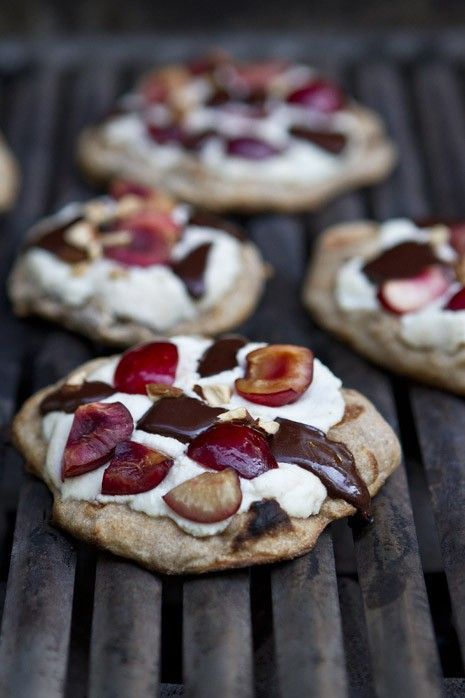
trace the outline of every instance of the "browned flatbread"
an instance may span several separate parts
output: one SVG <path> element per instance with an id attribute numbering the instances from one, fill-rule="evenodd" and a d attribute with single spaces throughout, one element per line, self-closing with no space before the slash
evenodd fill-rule
<path id="1" fill-rule="evenodd" d="M 186 155 L 181 166 L 177 165 L 170 170 L 159 170 L 149 165 L 129 148 L 106 143 L 103 126 L 92 127 L 85 130 L 79 138 L 77 155 L 79 164 L 87 176 L 93 181 L 101 182 L 119 176 L 151 186 L 163 188 L 181 199 L 208 209 L 220 212 L 231 211 L 254 212 L 265 210 L 287 212 L 316 209 L 339 194 L 348 190 L 377 182 L 385 178 L 393 168 L 396 158 L 395 148 L 387 137 L 382 123 L 378 116 L 368 109 L 353 104 L 350 109 L 356 120 L 356 130 L 357 144 L 341 165 L 340 172 L 321 181 L 288 183 L 278 180 L 274 183 L 253 177 L 236 182 L 218 177 L 193 157 Z"/>
<path id="2" fill-rule="evenodd" d="M 304 303 L 318 322 L 372 361 L 399 373 L 407 375 L 429 384 L 465 395 L 465 346 L 453 353 L 446 353 L 436 349 L 414 348 L 405 343 L 400 334 L 400 321 L 397 316 L 377 310 L 365 310 L 349 311 L 341 309 L 336 302 L 335 287 L 337 272 L 346 261 L 355 256 L 363 256 L 375 249 L 379 226 L 375 223 L 364 221 L 335 226 L 324 232 L 318 244 L 307 274 L 303 294 Z"/>
<path id="3" fill-rule="evenodd" d="M 319 535 L 332 520 L 353 514 L 354 508 L 341 500 L 327 498 L 319 514 L 306 519 L 290 518 L 280 510 L 267 518 L 267 523 L 257 527 L 253 511 L 236 515 L 229 527 L 222 533 L 206 538 L 196 538 L 182 531 L 171 519 L 164 517 L 153 517 L 132 510 L 123 504 L 98 504 L 62 499 L 44 471 L 46 444 L 42 437 L 39 405 L 46 394 L 56 389 L 58 384 L 40 391 L 27 401 L 15 419 L 12 430 L 14 442 L 25 458 L 30 471 L 44 480 L 54 494 L 53 516 L 56 523 L 70 533 L 109 551 L 135 561 L 153 571 L 169 574 L 183 574 L 200 573 L 294 558 L 310 550 L 315 544 Z M 400 446 L 395 434 L 369 401 L 356 391 L 343 389 L 346 408 L 343 420 L 327 432 L 330 438 L 345 443 L 354 455 L 357 468 L 373 496 L 400 463 Z M 71 375 L 82 380 L 100 365 L 105 359 L 87 363 Z"/>
<path id="4" fill-rule="evenodd" d="M 19 187 L 19 170 L 18 165 L 2 136 L 0 134 L 0 212 L 8 210 L 13 204 L 17 195 Z"/>
<path id="5" fill-rule="evenodd" d="M 78 331 L 94 340 L 117 346 L 127 346 L 149 340 L 157 335 L 196 334 L 214 335 L 232 329 L 246 320 L 254 310 L 260 298 L 268 272 L 257 248 L 251 243 L 242 243 L 242 270 L 230 292 L 224 295 L 216 305 L 190 320 L 182 322 L 160 333 L 140 323 L 119 318 L 110 313 L 93 300 L 79 307 L 71 307 L 63 303 L 61 299 L 39 294 L 34 284 L 29 278 L 24 264 L 20 258 L 13 269 L 8 283 L 9 293 L 16 315 L 23 316 L 34 314 L 59 323 L 72 330 Z"/>

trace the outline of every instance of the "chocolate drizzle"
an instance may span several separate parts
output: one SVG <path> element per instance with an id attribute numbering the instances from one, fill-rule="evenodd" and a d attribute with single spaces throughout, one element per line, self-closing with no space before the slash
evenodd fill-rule
<path id="1" fill-rule="evenodd" d="M 198 247 L 193 250 L 184 258 L 171 264 L 172 271 L 182 280 L 186 287 L 189 294 L 195 299 L 202 297 L 205 292 L 205 274 L 209 252 L 212 246 L 209 242 Z"/>
<path id="2" fill-rule="evenodd" d="M 436 264 L 443 264 L 443 262 L 437 258 L 433 250 L 429 244 L 424 244 L 412 241 L 402 243 L 384 251 L 378 256 L 369 262 L 363 267 L 363 271 L 370 281 L 376 284 L 380 284 L 387 280 L 411 278 L 419 274 L 427 267 Z"/>
<path id="3" fill-rule="evenodd" d="M 317 131 L 305 127 L 295 126 L 290 129 L 290 134 L 299 139 L 308 141 L 314 144 L 318 147 L 326 151 L 336 155 L 340 154 L 346 146 L 347 140 L 345 134 L 329 131 Z"/>
<path id="4" fill-rule="evenodd" d="M 192 440 L 215 423 L 218 416 L 226 410 L 219 408 L 213 408 L 194 398 L 183 396 L 176 398 L 165 398 L 157 401 L 139 421 L 136 428 L 146 432 L 174 438 L 186 443 Z"/>
<path id="5" fill-rule="evenodd" d="M 82 220 L 83 216 L 78 216 L 69 220 L 58 228 L 47 231 L 28 242 L 28 247 L 36 247 L 44 249 L 53 254 L 68 264 L 75 264 L 87 260 L 87 255 L 85 251 L 69 244 L 65 240 L 65 233 L 69 227 Z"/>
<path id="6" fill-rule="evenodd" d="M 281 418 L 276 418 L 281 428 L 271 437 L 270 444 L 272 452 L 278 462 L 294 463 L 311 472 L 318 477 L 325 486 L 330 496 L 336 498 L 340 498 L 352 505 L 365 517 L 369 516 L 370 502 L 370 495 L 366 485 L 358 473 L 355 464 L 354 457 L 344 444 L 328 439 L 323 432 L 315 428 L 304 424 Z"/>
<path id="7" fill-rule="evenodd" d="M 245 240 L 247 236 L 245 230 L 231 221 L 227 221 L 211 213 L 197 209 L 190 217 L 188 224 L 191 225 L 216 229 L 224 232 L 241 241 Z"/>
<path id="8" fill-rule="evenodd" d="M 40 410 L 41 414 L 45 414 L 55 411 L 63 411 L 67 413 L 72 413 L 76 411 L 79 406 L 90 403 L 99 402 L 115 393 L 115 389 L 107 383 L 96 381 L 89 381 L 78 385 L 70 384 L 65 384 L 45 397 L 40 404 Z"/>
<path id="9" fill-rule="evenodd" d="M 237 351 L 247 344 L 247 340 L 243 337 L 238 335 L 227 335 L 222 337 L 215 342 L 205 351 L 200 360 L 197 370 L 201 377 L 205 377 L 217 374 L 227 370 L 234 369 L 237 365 Z"/>

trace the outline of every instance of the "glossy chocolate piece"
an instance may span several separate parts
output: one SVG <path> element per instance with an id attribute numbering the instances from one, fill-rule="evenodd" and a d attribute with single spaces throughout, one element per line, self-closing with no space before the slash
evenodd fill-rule
<path id="1" fill-rule="evenodd" d="M 80 221 L 85 219 L 81 216 L 78 216 L 68 221 L 63 225 L 54 229 L 45 232 L 32 240 L 28 243 L 28 247 L 36 247 L 44 249 L 53 254 L 63 261 L 69 264 L 75 264 L 87 260 L 87 255 L 85 251 L 68 244 L 65 240 L 64 234 L 71 226 Z"/>
<path id="2" fill-rule="evenodd" d="M 318 477 L 325 486 L 330 496 L 334 498 L 340 498 L 353 506 L 364 516 L 368 516 L 370 507 L 370 495 L 366 485 L 358 473 L 355 464 L 354 457 L 344 444 L 328 439 L 323 432 L 315 428 L 304 424 L 281 418 L 276 418 L 281 428 L 271 437 L 270 444 L 272 452 L 278 462 L 294 463 L 308 470 Z"/>
<path id="3" fill-rule="evenodd" d="M 72 413 L 76 411 L 79 406 L 90 403 L 99 402 L 112 395 L 116 392 L 112 386 L 106 383 L 98 381 L 89 381 L 78 385 L 72 384 L 65 384 L 45 397 L 40 404 L 40 410 L 41 414 L 45 414 L 55 411 L 63 411 L 67 413 Z"/>
<path id="4" fill-rule="evenodd" d="M 185 443 L 189 442 L 216 422 L 218 415 L 226 411 L 221 408 L 214 408 L 194 398 L 182 396 L 177 398 L 165 398 L 158 400 L 138 422 L 137 428 L 146 432 L 174 438 Z"/>
<path id="5" fill-rule="evenodd" d="M 201 298 L 205 292 L 205 273 L 208 259 L 208 255 L 212 246 L 209 242 L 194 249 L 184 258 L 171 264 L 172 270 L 184 283 L 190 296 L 195 299 Z"/>
<path id="6" fill-rule="evenodd" d="M 290 129 L 290 134 L 295 137 L 312 143 L 326 151 L 336 155 L 340 154 L 344 149 L 348 140 L 345 135 L 340 133 L 327 131 L 317 131 L 303 127 L 296 126 Z"/>
<path id="7" fill-rule="evenodd" d="M 426 267 L 437 264 L 443 264 L 443 262 L 437 258 L 433 249 L 429 244 L 410 241 L 399 244 L 386 250 L 369 262 L 363 267 L 363 271 L 368 278 L 372 283 L 379 284 L 392 279 L 403 279 L 415 277 L 423 271 Z"/>
<path id="8" fill-rule="evenodd" d="M 198 210 L 193 213 L 187 224 L 202 227 L 217 229 L 224 232 L 241 241 L 245 240 L 247 236 L 245 230 L 239 226 L 229 221 L 224 220 L 220 217 L 206 211 Z"/>
<path id="9" fill-rule="evenodd" d="M 205 377 L 217 374 L 227 370 L 231 370 L 237 366 L 237 351 L 247 344 L 247 340 L 243 337 L 238 335 L 226 335 L 215 342 L 205 351 L 200 360 L 197 371 L 201 377 Z"/>

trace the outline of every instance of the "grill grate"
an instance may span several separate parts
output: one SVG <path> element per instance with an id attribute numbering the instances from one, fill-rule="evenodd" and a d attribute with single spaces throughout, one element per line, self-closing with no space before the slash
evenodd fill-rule
<path id="1" fill-rule="evenodd" d="M 305 264 L 315 234 L 329 223 L 357 217 L 430 214 L 464 215 L 465 165 L 464 94 L 465 34 L 450 30 L 437 39 L 424 34 L 259 36 L 245 35 L 221 42 L 243 55 L 274 52 L 312 61 L 341 76 L 356 95 L 383 114 L 400 149 L 401 163 L 392 179 L 377 188 L 342 197 L 316 216 L 265 215 L 245 220 L 250 232 L 276 270 L 257 315 L 241 329 L 253 338 L 309 344 L 348 385 L 364 391 L 402 436 L 406 461 L 374 501 L 376 526 L 358 532 L 339 522 L 321 536 L 314 552 L 298 560 L 269 568 L 183 580 L 163 579 L 67 538 L 49 524 L 51 498 L 42 484 L 22 473 L 20 460 L 7 441 L 10 415 L 30 392 L 56 379 L 96 351 L 88 342 L 37 321 L 15 321 L 3 296 L 0 301 L 2 340 L 0 347 L 0 415 L 3 435 L 0 480 L 0 600 L 3 610 L 0 652 L 0 694 L 22 697 L 146 696 L 165 695 L 186 695 L 195 698 L 330 696 L 415 696 L 464 695 L 465 685 L 462 659 L 465 655 L 465 475 L 463 426 L 465 414 L 464 400 L 390 376 L 369 365 L 313 326 L 300 305 L 299 297 Z M 0 44 L 0 101 L 4 129 L 23 166 L 24 185 L 17 208 L 1 222 L 0 273 L 3 281 L 26 226 L 63 202 L 90 194 L 72 167 L 74 141 L 82 126 L 99 117 L 138 71 L 152 63 L 192 54 L 213 39 L 143 36 L 138 38 L 50 41 L 46 45 L 13 41 Z"/>

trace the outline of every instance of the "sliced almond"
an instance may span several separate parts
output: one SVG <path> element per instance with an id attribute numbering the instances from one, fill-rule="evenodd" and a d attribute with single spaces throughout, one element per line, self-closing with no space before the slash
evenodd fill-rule
<path id="1" fill-rule="evenodd" d="M 112 206 L 103 201 L 96 199 L 85 204 L 84 211 L 87 218 L 95 225 L 99 225 L 109 220 L 114 217 L 114 210 Z"/>
<path id="2" fill-rule="evenodd" d="M 217 419 L 222 422 L 225 422 L 239 420 L 247 420 L 250 416 L 246 408 L 242 407 L 237 408 L 233 409 L 219 415 Z"/>
<path id="3" fill-rule="evenodd" d="M 129 275 L 128 270 L 122 267 L 118 268 L 115 268 L 110 270 L 108 274 L 108 277 L 113 280 L 126 279 Z"/>
<path id="4" fill-rule="evenodd" d="M 266 421 L 260 418 L 259 417 L 257 424 L 258 428 L 262 429 L 264 431 L 269 434 L 274 434 L 278 431 L 280 426 L 278 422 L 274 421 Z"/>
<path id="5" fill-rule="evenodd" d="M 231 388 L 226 384 L 209 384 L 201 386 L 197 384 L 194 388 L 195 392 L 201 396 L 210 406 L 216 407 L 221 406 L 229 402 L 231 397 Z"/>
<path id="6" fill-rule="evenodd" d="M 183 393 L 182 389 L 172 386 L 164 384 L 158 383 L 150 383 L 146 385 L 146 391 L 147 395 L 150 399 L 155 401 L 161 398 L 170 397 L 180 397 Z"/>
<path id="7" fill-rule="evenodd" d="M 78 221 L 78 222 L 69 227 L 64 233 L 64 239 L 66 243 L 78 249 L 83 250 L 86 252 L 90 259 L 94 259 L 101 255 L 101 246 L 95 235 L 95 229 L 91 223 L 84 221 Z"/>
<path id="8" fill-rule="evenodd" d="M 430 229 L 430 237 L 431 243 L 435 246 L 443 245 L 449 243 L 450 232 L 448 227 L 444 225 L 438 224 Z"/>
<path id="9" fill-rule="evenodd" d="M 141 210 L 145 205 L 144 199 L 141 198 L 133 194 L 127 194 L 118 200 L 117 204 L 113 212 L 113 217 L 123 217 L 131 215 Z"/>
<path id="10" fill-rule="evenodd" d="M 120 231 L 110 232 L 105 234 L 101 236 L 100 241 L 102 246 L 105 247 L 123 246 L 128 245 L 131 241 L 132 237 L 129 231 L 122 230 Z"/>

